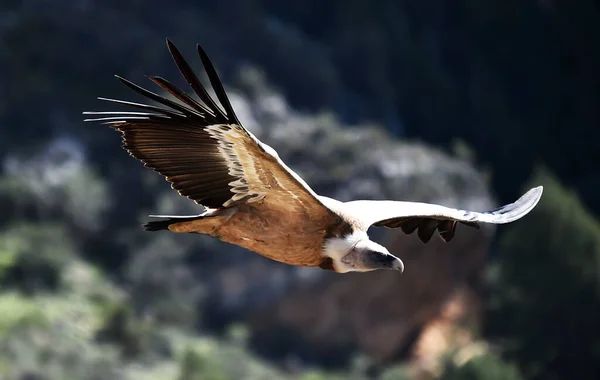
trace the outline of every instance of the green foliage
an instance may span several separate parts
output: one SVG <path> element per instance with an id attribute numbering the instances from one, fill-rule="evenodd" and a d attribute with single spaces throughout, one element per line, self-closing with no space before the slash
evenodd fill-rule
<path id="1" fill-rule="evenodd" d="M 458 155 L 494 168 L 494 188 L 505 201 L 514 196 L 536 158 L 548 165 L 585 200 L 585 205 L 549 174 L 540 173 L 531 184 L 545 183 L 547 189 L 537 210 L 516 224 L 503 227 L 499 264 L 491 272 L 492 291 L 489 298 L 486 333 L 502 342 L 507 357 L 520 364 L 528 378 L 576 377 L 580 373 L 600 377 L 594 363 L 600 360 L 597 325 L 599 284 L 598 222 L 584 208 L 599 212 L 598 84 L 598 5 L 590 1 L 486 2 L 466 0 L 447 7 L 439 2 L 391 1 L 385 2 L 300 0 L 235 2 L 235 6 L 222 6 L 220 1 L 169 3 L 152 0 L 114 3 L 102 2 L 30 2 L 9 1 L 0 16 L 0 60 L 4 77 L 0 98 L 0 285 L 1 377 L 5 379 L 147 378 L 147 354 L 162 350 L 135 313 L 153 318 L 152 328 L 158 330 L 167 325 L 188 328 L 194 355 L 209 369 L 226 371 L 230 378 L 283 378 L 282 374 L 251 356 L 243 345 L 210 341 L 208 352 L 196 347 L 203 334 L 194 328 L 205 311 L 205 274 L 229 260 L 228 251 L 219 247 L 219 255 L 204 255 L 208 245 L 181 243 L 185 237 L 139 237 L 137 212 L 156 204 L 156 192 L 169 186 L 156 175 L 155 186 L 143 186 L 140 166 L 119 149 L 119 137 L 106 129 L 81 125 L 81 111 L 103 106 L 92 101 L 97 96 L 122 97 L 126 90 L 110 79 L 113 72 L 140 79 L 142 73 L 175 74 L 162 40 L 168 35 L 190 54 L 193 42 L 204 44 L 227 85 L 240 62 L 251 62 L 285 95 L 295 109 L 332 112 L 336 117 L 312 118 L 306 123 L 337 131 L 332 139 L 312 138 L 320 153 L 305 163 L 305 179 L 331 189 L 331 182 L 354 178 L 357 129 L 348 141 L 339 131 L 349 121 L 373 120 L 400 134 L 447 146 L 453 142 Z M 49 163 L 45 146 L 59 135 L 75 137 L 83 161 L 58 159 Z M 454 369 L 467 376 L 482 367 L 504 367 L 496 357 Z M 306 153 L 305 139 L 286 136 L 297 148 L 290 155 Z M 105 272 L 74 260 L 75 255 L 103 263 Z M 258 73 L 245 73 L 251 88 L 265 86 Z M 172 379 L 179 363 L 155 363 Z M 404 180 L 421 194 L 437 185 Z M 392 378 L 403 377 L 402 367 L 383 372 Z M 316 369 L 305 377 L 332 378 Z M 359 168 L 360 176 L 381 175 L 376 171 Z M 98 328 L 109 337 L 101 343 L 95 339 Z M 16 169 L 10 169 L 8 158 L 19 157 Z M 126 24 L 115 25 L 115 17 L 128 20 Z M 106 279 L 122 281 L 117 287 Z M 128 301 L 118 293 L 129 292 Z"/>
<path id="2" fill-rule="evenodd" d="M 122 379 L 117 370 L 118 364 L 115 356 L 111 351 L 78 337 L 75 330 L 66 325 L 45 326 L 21 325 L 19 327 L 11 329 L 10 333 L 4 336 L 0 343 L 0 356 L 5 360 L 2 372 L 2 379 L 13 380 L 20 380 L 26 378 L 45 380 L 82 379 L 97 380 L 118 380 Z"/>
<path id="3" fill-rule="evenodd" d="M 0 232 L 0 255 L 1 259 L 0 278 L 2 285 L 19 289 L 30 293 L 39 289 L 56 289 L 60 284 L 62 270 L 74 254 L 73 246 L 66 232 L 60 225 L 26 223 L 14 225 Z"/>
<path id="4" fill-rule="evenodd" d="M 132 359 L 150 350 L 152 326 L 148 323 L 144 323 L 136 318 L 129 304 L 123 303 L 119 303 L 114 306 L 112 310 L 108 313 L 102 327 L 98 330 L 97 339 L 101 342 L 109 342 L 114 344 L 120 349 L 121 353 L 125 359 Z"/>
<path id="5" fill-rule="evenodd" d="M 12 156 L 7 160 L 10 164 L 6 165 L 8 169 L 6 175 L 0 178 L 0 204 L 5 203 L 5 215 L 19 219 L 26 215 L 47 219 L 61 220 L 67 225 L 79 231 L 96 231 L 101 228 L 104 214 L 110 204 L 107 183 L 82 159 L 78 144 L 66 142 L 57 139 L 31 157 L 27 154 L 23 159 L 18 155 Z"/>
<path id="6" fill-rule="evenodd" d="M 81 379 L 102 380 L 119 380 L 124 378 L 118 372 L 119 364 L 117 351 L 109 347 L 99 345 L 93 340 L 94 332 L 98 327 L 104 305 L 110 300 L 115 301 L 118 297 L 102 278 L 94 277 L 89 266 L 71 256 L 57 268 L 63 285 L 51 291 L 44 289 L 25 296 L 18 292 L 5 291 L 0 293 L 0 359 L 0 378 L 11 380 L 20 380 L 26 378 L 46 380 Z M 51 244 L 53 240 L 46 241 Z"/>
<path id="7" fill-rule="evenodd" d="M 388 368 L 384 370 L 380 377 L 380 380 L 407 380 L 411 378 L 409 374 L 409 370 L 406 366 L 402 365 L 395 365 Z"/>
<path id="8" fill-rule="evenodd" d="M 518 369 L 514 364 L 505 362 L 497 355 L 491 353 L 488 353 L 474 357 L 459 366 L 451 362 L 447 363 L 443 374 L 439 380 L 523 380 L 524 378 L 520 373 Z"/>
<path id="9" fill-rule="evenodd" d="M 106 182 L 87 166 L 83 166 L 66 181 L 63 186 L 61 203 L 66 217 L 75 225 L 81 229 L 93 231 L 97 231 L 101 228 L 105 211 L 107 210 L 110 204 L 109 195 Z"/>
<path id="10" fill-rule="evenodd" d="M 243 380 L 270 379 L 293 380 L 301 375 L 286 375 L 272 364 L 258 358 L 245 346 L 236 339 L 216 339 L 205 336 L 195 336 L 191 334 L 185 334 L 180 330 L 170 330 L 167 334 L 177 353 L 178 361 L 178 379 L 182 380 L 189 376 L 193 379 L 197 378 L 206 379 L 228 379 Z"/>
<path id="11" fill-rule="evenodd" d="M 528 378 L 558 379 L 567 377 L 574 372 L 600 375 L 596 364 L 600 359 L 596 332 L 600 307 L 600 223 L 587 212 L 575 193 L 568 190 L 545 170 L 539 170 L 531 182 L 545 185 L 544 196 L 536 209 L 517 224 L 507 227 L 500 244 L 500 255 L 497 266 L 491 275 L 492 289 L 488 315 L 488 332 L 494 336 L 502 337 L 508 356 L 521 364 Z"/>
<path id="12" fill-rule="evenodd" d="M 328 377 L 327 373 L 326 373 L 322 371 L 310 371 L 301 375 L 300 375 L 298 380 L 326 380 L 330 377 Z"/>
<path id="13" fill-rule="evenodd" d="M 226 372 L 219 362 L 213 361 L 209 358 L 201 355 L 192 349 L 187 349 L 183 354 L 181 360 L 181 366 L 179 380 L 199 380 L 203 379 L 210 380 L 232 380 L 232 378 L 228 376 Z"/>
<path id="14" fill-rule="evenodd" d="M 159 323 L 187 328 L 191 328 L 198 320 L 198 310 L 204 294 L 201 282 L 195 277 L 191 267 L 185 261 L 187 256 L 191 253 L 194 246 L 189 244 L 190 238 L 177 239 L 178 236 L 163 234 L 157 234 L 148 237 L 148 242 L 131 250 L 132 257 L 128 264 L 126 275 L 131 285 L 131 297 L 134 308 L 152 316 Z"/>
<path id="15" fill-rule="evenodd" d="M 97 345 L 92 339 L 99 311 L 95 306 L 95 301 L 70 292 L 50 295 L 33 295 L 26 298 L 16 293 L 0 293 L 0 355 L 4 360 L 0 369 L 3 379 L 18 380 L 29 378 L 48 380 L 77 379 L 91 379 L 95 380 L 122 379 L 118 373 L 118 358 L 115 350 Z"/>
<path id="16" fill-rule="evenodd" d="M 17 256 L 17 252 L 14 250 L 10 250 L 5 248 L 0 251 L 0 283 L 4 283 L 5 276 L 9 273 L 12 268 L 14 267 Z"/>
<path id="17" fill-rule="evenodd" d="M 23 324 L 30 324 L 35 325 L 43 323 L 42 313 L 38 306 L 32 301 L 22 297 L 15 293 L 0 293 L 0 338 L 9 332 Z"/>

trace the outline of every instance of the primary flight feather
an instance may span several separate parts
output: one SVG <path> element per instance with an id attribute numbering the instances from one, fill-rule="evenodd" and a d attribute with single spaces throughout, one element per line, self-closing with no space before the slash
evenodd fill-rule
<path id="1" fill-rule="evenodd" d="M 364 200 L 344 202 L 318 195 L 280 159 L 275 150 L 260 141 L 240 123 L 214 67 L 202 47 L 197 46 L 199 56 L 220 106 L 213 99 L 173 43 L 167 40 L 167 46 L 180 72 L 198 98 L 193 98 L 161 76 L 148 78 L 177 100 L 171 100 L 117 76 L 120 81 L 134 91 L 162 105 L 157 106 L 106 98 L 98 99 L 131 107 L 138 111 L 84 112 L 96 117 L 85 120 L 105 123 L 122 133 L 123 146 L 131 155 L 159 173 L 182 195 L 205 207 L 203 214 L 191 216 L 158 216 L 161 220 L 151 221 L 143 226 L 148 231 L 168 230 L 173 232 L 200 233 L 246 248 L 271 259 L 291 265 L 317 267 L 342 273 L 354 271 L 364 272 L 379 269 L 404 270 L 403 262 L 382 246 L 370 240 L 367 233 L 369 226 L 399 228 L 407 234 L 415 232 L 424 243 L 428 242 L 436 231 L 447 243 L 454 237 L 457 224 L 478 227 L 478 223 L 504 224 L 520 219 L 535 207 L 542 194 L 542 186 L 531 189 L 515 202 L 492 211 L 478 212 L 454 209 L 439 205 L 414 202 Z"/>

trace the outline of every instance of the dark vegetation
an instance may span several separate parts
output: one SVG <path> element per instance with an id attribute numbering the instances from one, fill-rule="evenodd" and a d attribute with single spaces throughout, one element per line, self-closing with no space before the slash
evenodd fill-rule
<path id="1" fill-rule="evenodd" d="M 163 41 L 169 36 L 191 60 L 194 43 L 202 42 L 230 91 L 253 104 L 277 91 L 292 108 L 307 114 L 310 122 L 325 129 L 339 127 L 389 134 L 400 140 L 420 141 L 469 160 L 487 176 L 499 203 L 511 202 L 528 186 L 545 184 L 544 197 L 534 212 L 523 220 L 498 230 L 487 271 L 483 325 L 479 335 L 491 348 L 485 354 L 460 365 L 448 359 L 442 379 L 531 379 L 598 378 L 600 357 L 600 170 L 600 5 L 592 0 L 486 1 L 475 0 L 445 1 L 184 1 L 172 3 L 153 0 L 120 2 L 87 0 L 61 2 L 33 1 L 3 1 L 0 14 L 0 372 L 2 379 L 207 379 L 274 378 L 289 379 L 363 378 L 367 372 L 358 357 L 338 369 L 314 357 L 302 368 L 258 358 L 247 342 L 252 340 L 237 309 L 217 308 L 212 283 L 204 280 L 215 269 L 246 258 L 237 250 L 206 238 L 144 233 L 139 227 L 147 213 L 162 211 L 189 213 L 193 206 L 173 195 L 163 180 L 121 151 L 118 135 L 107 128 L 82 123 L 81 111 L 105 109 L 95 96 L 137 99 L 111 76 L 116 73 L 140 83 L 146 73 L 178 78 Z M 291 160 L 323 147 L 300 137 L 281 156 Z M 401 362 L 378 371 L 380 379 L 404 379 L 409 373 Z M 264 304 L 264 293 L 229 302 Z M 321 177 L 314 187 L 326 194 L 334 185 Z M 352 160 L 354 152 L 339 152 L 332 160 Z M 302 171 L 310 179 L 319 164 Z M 343 182 L 343 175 L 331 172 L 331 177 Z M 378 149 L 358 144 L 355 149 Z M 218 250 L 220 255 L 197 253 Z M 268 114 L 256 118 L 266 123 Z"/>

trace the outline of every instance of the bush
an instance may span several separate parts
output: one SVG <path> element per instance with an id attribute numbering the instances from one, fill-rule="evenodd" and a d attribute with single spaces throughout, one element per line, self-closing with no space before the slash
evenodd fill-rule
<path id="1" fill-rule="evenodd" d="M 73 332 L 54 326 L 38 326 L 30 324 L 22 324 L 5 335 L 0 343 L 0 356 L 2 360 L 2 379 L 13 380 L 31 379 L 42 380 L 84 379 L 89 380 L 120 380 L 124 378 L 117 372 L 118 365 L 115 355 L 108 350 L 78 338 Z"/>
<path id="2" fill-rule="evenodd" d="M 113 307 L 97 334 L 97 339 L 101 342 L 109 342 L 117 345 L 121 351 L 121 355 L 126 359 L 133 359 L 150 350 L 151 328 L 150 324 L 142 322 L 136 318 L 130 306 L 126 304 L 118 304 Z"/>
<path id="3" fill-rule="evenodd" d="M 231 380 L 224 369 L 219 362 L 211 360 L 208 358 L 201 355 L 192 349 L 188 348 L 184 352 L 182 356 L 179 380 Z"/>
<path id="4" fill-rule="evenodd" d="M 439 378 L 442 380 L 519 380 L 523 379 L 517 367 L 513 364 L 505 362 L 495 354 L 488 353 L 483 355 L 474 357 L 462 365 L 458 366 L 450 363 L 446 366 L 444 374 Z"/>
<path id="5" fill-rule="evenodd" d="M 597 323 L 600 312 L 600 283 L 598 279 L 600 258 L 600 224 L 587 212 L 575 193 L 568 190 L 546 171 L 539 170 L 531 182 L 545 185 L 544 195 L 538 206 L 530 214 L 515 224 L 507 226 L 500 242 L 500 256 L 491 276 L 491 294 L 489 302 L 487 333 L 493 337 L 504 337 L 507 357 L 517 361 L 528 378 L 559 379 L 570 377 L 600 378 L 600 370 L 597 364 L 600 360 L 600 349 Z"/>
<path id="6" fill-rule="evenodd" d="M 37 305 L 31 301 L 21 297 L 13 293 L 0 293 L 0 337 L 21 325 L 26 324 L 42 324 L 42 314 Z"/>
<path id="7" fill-rule="evenodd" d="M 44 289 L 56 289 L 61 282 L 61 272 L 70 259 L 74 256 L 74 252 L 71 240 L 62 228 L 46 224 L 20 224 L 9 228 L 0 233 L 0 255 L 2 259 L 0 263 L 0 280 L 2 285 L 16 288 L 27 293 L 32 293 L 37 290 Z"/>

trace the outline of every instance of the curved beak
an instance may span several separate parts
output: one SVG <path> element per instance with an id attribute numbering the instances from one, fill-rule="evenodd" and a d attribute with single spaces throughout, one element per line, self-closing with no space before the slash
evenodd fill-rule
<path id="1" fill-rule="evenodd" d="M 405 271 L 404 270 L 404 265 L 401 259 L 397 258 L 396 259 L 393 263 L 391 269 L 393 270 L 397 270 L 401 272 Z"/>
<path id="2" fill-rule="evenodd" d="M 358 251 L 360 263 L 363 269 L 370 270 L 384 269 L 395 270 L 402 272 L 404 271 L 404 265 L 402 261 L 397 257 L 389 253 L 377 251 L 360 251 L 354 250 L 354 255 Z M 353 253 L 346 255 L 348 256 Z"/>

